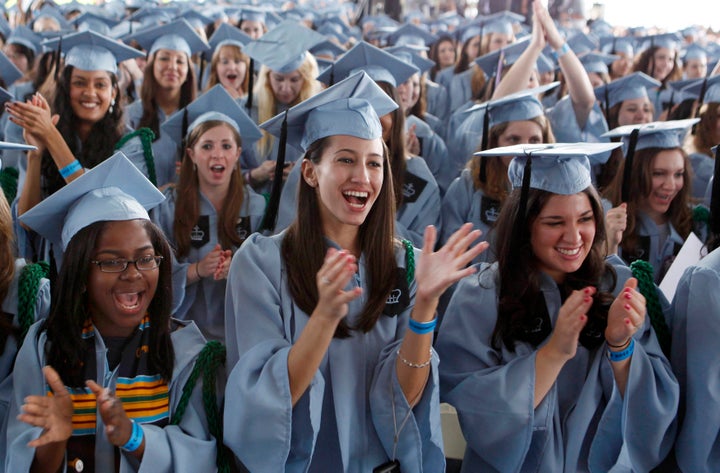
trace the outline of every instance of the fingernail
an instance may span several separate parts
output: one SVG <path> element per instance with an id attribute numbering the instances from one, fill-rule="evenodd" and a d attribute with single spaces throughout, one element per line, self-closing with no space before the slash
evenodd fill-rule
<path id="1" fill-rule="evenodd" d="M 632 298 L 632 294 L 628 293 L 625 293 L 624 296 L 626 299 L 630 299 Z"/>
<path id="2" fill-rule="evenodd" d="M 626 310 L 630 310 L 631 308 L 632 307 L 628 304 L 625 304 L 624 307 Z"/>
<path id="3" fill-rule="evenodd" d="M 631 321 L 627 318 L 625 319 L 624 320 L 624 321 L 626 325 L 630 325 L 631 323 Z"/>
<path id="4" fill-rule="evenodd" d="M 115 430 L 115 426 L 111 425 L 109 425 L 108 427 L 107 425 L 107 430 L 109 434 L 113 433 Z"/>
<path id="5" fill-rule="evenodd" d="M 581 315 L 580 318 L 581 321 L 584 321 L 588 318 L 584 315 Z"/>
<path id="6" fill-rule="evenodd" d="M 584 302 L 588 303 L 592 301 L 592 298 L 590 297 L 585 297 L 584 300 Z"/>
<path id="7" fill-rule="evenodd" d="M 591 293 L 591 289 L 588 287 L 587 287 L 584 289 L 584 293 L 589 295 Z"/>

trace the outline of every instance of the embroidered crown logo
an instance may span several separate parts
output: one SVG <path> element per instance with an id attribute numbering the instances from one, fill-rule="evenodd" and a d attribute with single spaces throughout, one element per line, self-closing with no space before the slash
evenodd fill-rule
<path id="1" fill-rule="evenodd" d="M 400 298 L 403 292 L 399 289 L 394 289 L 390 294 L 387 299 L 386 304 L 396 304 L 400 302 Z"/>
<path id="2" fill-rule="evenodd" d="M 491 207 L 491 208 L 485 211 L 485 216 L 487 220 L 491 222 L 495 222 L 499 216 L 499 212 L 497 208 L 493 207 Z"/>
<path id="3" fill-rule="evenodd" d="M 190 237 L 192 241 L 200 241 L 204 238 L 205 232 L 203 232 L 197 225 L 192 228 Z"/>
<path id="4" fill-rule="evenodd" d="M 411 183 L 405 183 L 403 186 L 403 196 L 407 198 L 412 197 L 415 193 L 415 189 L 413 184 Z"/>

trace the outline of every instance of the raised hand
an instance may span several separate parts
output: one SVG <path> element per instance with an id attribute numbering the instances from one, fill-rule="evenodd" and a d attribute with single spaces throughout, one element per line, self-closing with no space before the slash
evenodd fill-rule
<path id="1" fill-rule="evenodd" d="M 357 269 L 356 258 L 346 250 L 339 251 L 331 247 L 326 254 L 324 261 L 316 276 L 316 282 L 318 290 L 318 302 L 313 315 L 317 314 L 330 320 L 338 320 L 344 318 L 348 312 L 348 303 L 362 294 L 362 288 L 355 288 L 349 292 L 344 289 Z"/>
<path id="2" fill-rule="evenodd" d="M 72 433 L 72 422 L 73 406 L 71 397 L 57 372 L 51 366 L 44 366 L 43 371 L 46 381 L 53 393 L 53 396 L 43 395 L 32 395 L 25 398 L 22 408 L 22 413 L 18 416 L 18 420 L 43 429 L 42 434 L 36 439 L 29 442 L 28 447 L 38 448 L 53 443 L 68 441 Z"/>
<path id="3" fill-rule="evenodd" d="M 605 337 L 608 344 L 615 346 L 621 346 L 625 345 L 644 323 L 646 311 L 646 302 L 644 297 L 641 293 L 637 291 L 637 280 L 634 278 L 628 278 L 622 291 L 613 302 L 608 313 L 608 323 L 605 332 Z"/>
<path id="4" fill-rule="evenodd" d="M 14 123 L 23 128 L 23 136 L 27 144 L 36 146 L 41 150 L 47 148 L 47 140 L 56 130 L 55 126 L 59 119 L 59 115 L 52 115 L 50 109 L 49 105 L 44 97 L 38 93 L 36 93 L 24 103 L 15 101 L 6 103 L 6 109 L 9 114 L 9 120 Z"/>
<path id="5" fill-rule="evenodd" d="M 204 278 L 212 276 L 215 277 L 219 266 L 222 264 L 222 260 L 224 253 L 220 244 L 216 244 L 214 248 L 199 261 L 197 263 L 197 272 L 200 277 Z"/>
<path id="6" fill-rule="evenodd" d="M 627 226 L 627 203 L 623 203 L 616 207 L 609 209 L 605 216 L 607 239 L 607 254 L 618 254 L 618 248 L 622 240 L 623 234 Z"/>
<path id="7" fill-rule="evenodd" d="M 219 280 L 226 279 L 229 271 L 230 265 L 232 258 L 232 250 L 223 250 L 221 253 L 219 262 L 214 274 L 213 275 L 214 280 Z"/>
<path id="8" fill-rule="evenodd" d="M 448 287 L 462 278 L 475 272 L 476 268 L 467 266 L 475 257 L 487 249 L 489 245 L 487 242 L 482 242 L 474 246 L 470 246 L 481 234 L 480 230 L 472 230 L 472 223 L 466 223 L 453 233 L 444 246 L 437 251 L 433 251 L 437 234 L 436 228 L 432 225 L 427 227 L 425 231 L 423 248 L 416 269 L 415 275 L 417 283 L 417 298 L 423 300 L 436 300 Z"/>

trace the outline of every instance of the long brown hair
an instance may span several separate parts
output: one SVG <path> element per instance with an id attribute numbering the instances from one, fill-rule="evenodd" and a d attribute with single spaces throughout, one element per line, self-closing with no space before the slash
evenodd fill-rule
<path id="1" fill-rule="evenodd" d="M 486 182 L 480 181 L 480 166 L 481 158 L 477 156 L 473 156 L 468 162 L 467 167 L 470 171 L 472 177 L 475 190 L 482 190 L 483 194 L 493 199 L 503 202 L 507 198 L 509 185 L 507 173 L 507 168 L 502 159 L 490 157 L 486 161 Z M 543 143 L 554 143 L 555 139 L 551 129 L 549 121 L 546 116 L 542 115 L 528 120 L 539 125 L 542 131 Z M 511 122 L 504 122 L 489 128 L 488 149 L 495 148 L 499 146 L 498 142 L 500 137 L 507 129 Z"/>
<path id="2" fill-rule="evenodd" d="M 359 229 L 360 250 L 364 256 L 368 270 L 368 288 L 367 301 L 355 325 L 351 326 L 343 319 L 334 334 L 338 338 L 348 338 L 353 330 L 368 332 L 374 327 L 396 282 L 397 266 L 395 259 L 395 208 L 387 147 L 383 144 L 383 183 L 378 196 L 367 217 Z M 318 194 L 302 177 L 299 183 L 297 205 L 297 217 L 287 230 L 281 248 L 284 265 L 287 271 L 289 289 L 293 300 L 306 314 L 311 314 L 318 302 L 316 275 L 323 263 L 326 252 Z M 329 142 L 329 138 L 324 138 L 312 143 L 303 158 L 316 164 L 320 162 Z"/>
<path id="3" fill-rule="evenodd" d="M 160 124 L 158 114 L 158 106 L 155 100 L 159 89 L 159 85 L 154 75 L 154 66 L 159 50 L 152 54 L 146 64 L 144 71 L 144 78 L 141 89 L 140 95 L 143 109 L 143 113 L 139 122 L 138 128 L 145 127 L 149 128 L 155 133 L 156 139 L 160 137 Z M 183 108 L 195 100 L 197 91 L 197 79 L 193 63 L 189 57 L 187 58 L 188 70 L 186 80 L 181 86 L 180 102 L 178 105 L 178 110 Z"/>
<path id="4" fill-rule="evenodd" d="M 640 55 L 636 57 L 632 72 L 642 72 L 654 78 L 652 73 L 653 71 L 653 64 L 655 52 L 662 48 L 658 46 L 653 46 L 643 51 Z M 673 63 L 673 67 L 668 76 L 659 81 L 662 83 L 661 88 L 665 88 L 668 82 L 679 80 L 682 78 L 682 68 L 678 60 L 678 54 L 677 50 L 673 49 L 674 58 Z"/>
<path id="5" fill-rule="evenodd" d="M 175 250 L 178 257 L 186 256 L 190 250 L 190 236 L 192 228 L 197 222 L 200 211 L 199 195 L 200 191 L 197 168 L 187 154 L 187 148 L 193 148 L 203 134 L 209 130 L 218 126 L 224 126 L 230 129 L 239 149 L 241 145 L 241 137 L 237 131 L 226 123 L 218 120 L 209 120 L 198 125 L 188 134 L 185 155 L 181 165 L 179 180 L 175 190 L 176 198 L 173 231 L 173 236 L 176 246 Z M 244 184 L 238 160 L 232 172 L 228 191 L 223 202 L 222 209 L 218 217 L 218 235 L 222 248 L 228 248 L 239 247 L 242 242 L 236 231 L 237 219 L 244 200 Z"/>
<path id="6" fill-rule="evenodd" d="M 710 149 L 720 142 L 720 138 L 717 134 L 718 123 L 720 120 L 720 102 L 709 102 L 701 106 L 699 115 L 700 119 L 695 130 L 695 134 L 692 141 L 696 151 L 710 156 L 714 156 Z"/>
<path id="7" fill-rule="evenodd" d="M 13 226 L 13 222 L 10 209 L 7 201 L 0 190 L 0 307 L 4 302 L 15 275 L 14 238 Z M 4 348 L 8 336 L 15 331 L 12 325 L 12 319 L 4 316 L 0 313 L 0 347 L 0 354 Z"/>
<path id="8" fill-rule="evenodd" d="M 633 254 L 638 243 L 637 224 L 637 215 L 641 201 L 648 197 L 652 191 L 652 175 L 654 162 L 657 154 L 668 149 L 660 148 L 646 148 L 635 152 L 631 173 L 633 184 L 630 188 L 629 198 L 627 204 L 627 224 L 620 247 L 626 254 Z M 684 163 L 683 186 L 671 203 L 667 212 L 668 220 L 683 239 L 687 237 L 692 227 L 692 213 L 689 206 L 691 193 L 691 165 L 685 151 L 680 148 L 670 148 L 676 150 L 682 154 Z M 622 203 L 622 182 L 626 163 L 624 159 L 620 164 L 614 179 L 604 192 L 604 196 L 616 207 Z"/>
<path id="9" fill-rule="evenodd" d="M 389 159 L 393 184 L 393 190 L 395 198 L 395 204 L 396 208 L 400 208 L 403 201 L 403 190 L 404 178 L 407 167 L 406 158 L 407 154 L 405 144 L 405 117 L 401 109 L 399 108 L 389 113 L 392 119 L 392 126 L 389 137 L 385 142 L 389 151 Z M 380 80 L 377 84 L 394 102 L 399 103 L 396 90 L 391 84 Z"/>

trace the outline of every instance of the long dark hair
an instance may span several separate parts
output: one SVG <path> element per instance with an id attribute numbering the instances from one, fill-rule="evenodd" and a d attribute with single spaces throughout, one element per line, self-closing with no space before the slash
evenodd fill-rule
<path id="1" fill-rule="evenodd" d="M 50 313 L 44 324 L 49 342 L 46 346 L 47 363 L 56 368 L 64 382 L 71 386 L 82 386 L 84 382 L 82 365 L 85 345 L 81 336 L 84 324 L 90 316 L 88 309 L 87 283 L 90 273 L 90 266 L 97 243 L 106 227 L 107 221 L 93 223 L 80 231 L 69 241 L 57 279 L 57 283 L 53 285 Z M 157 289 L 148 309 L 151 320 L 150 329 L 150 344 L 153 348 L 149 353 L 149 367 L 160 375 L 167 381 L 171 379 L 174 362 L 174 353 L 170 335 L 170 319 L 172 304 L 172 283 L 171 250 L 161 230 L 150 221 L 142 221 L 143 226 L 157 255 L 163 256 L 163 262 L 158 268 L 159 276 Z"/>
<path id="2" fill-rule="evenodd" d="M 634 254 L 639 240 L 637 232 L 637 218 L 639 206 L 642 200 L 650 195 L 652 191 L 652 171 L 655 158 L 660 152 L 668 150 L 663 148 L 646 148 L 635 152 L 631 173 L 633 181 L 630 191 L 627 206 L 627 224 L 620 246 L 625 254 Z M 684 163 L 683 186 L 671 203 L 667 212 L 667 218 L 674 228 L 683 239 L 687 237 L 692 229 L 692 213 L 690 209 L 691 187 L 691 165 L 685 151 L 681 148 L 674 148 L 682 154 Z M 622 203 L 622 183 L 626 161 L 622 159 L 614 179 L 604 192 L 604 196 L 616 207 Z"/>
<path id="3" fill-rule="evenodd" d="M 397 274 L 397 265 L 395 259 L 395 209 L 387 149 L 383 144 L 383 183 L 379 194 L 365 221 L 359 228 L 360 251 L 364 254 L 368 271 L 368 287 L 367 300 L 356 325 L 351 327 L 343 318 L 334 335 L 338 338 L 350 337 L 352 329 L 367 332 L 374 327 L 383 310 L 388 296 L 395 286 Z M 320 204 L 316 190 L 301 177 L 299 184 L 298 194 L 297 217 L 287 230 L 281 248 L 282 256 L 288 275 L 288 285 L 293 300 L 306 314 L 311 314 L 318 302 L 318 293 L 316 283 L 316 275 L 323 263 L 326 251 L 320 212 Z M 312 143 L 303 158 L 316 164 L 320 162 L 329 142 L 329 138 L 324 138 Z"/>
<path id="4" fill-rule="evenodd" d="M 392 119 L 392 126 L 388 140 L 385 142 L 389 151 L 389 159 L 395 199 L 395 206 L 397 210 L 402 206 L 403 200 L 403 190 L 404 178 L 407 167 L 406 159 L 405 136 L 405 117 L 403 112 L 400 107 L 389 113 Z M 399 103 L 399 99 L 397 96 L 396 88 L 384 81 L 378 81 L 377 84 L 394 102 Z"/>
<path id="5" fill-rule="evenodd" d="M 531 230 L 534 222 L 551 197 L 556 194 L 532 188 L 528 192 L 527 211 L 524 221 L 524 232 L 517 232 L 513 230 L 519 211 L 520 189 L 516 189 L 511 193 L 501 211 L 496 226 L 496 248 L 499 271 L 499 286 L 497 319 L 491 342 L 493 347 L 498 350 L 503 345 L 509 350 L 514 351 L 515 342 L 519 340 L 519 334 L 537 315 L 537 309 L 544 310 L 544 303 L 540 287 L 541 275 L 531 244 Z M 610 289 L 614 288 L 616 276 L 611 266 L 605 262 L 605 244 L 606 238 L 603 209 L 598 194 L 592 186 L 582 191 L 589 199 L 596 227 L 595 236 L 589 253 L 577 271 L 567 274 L 564 282 L 559 285 L 562 296 L 568 296 L 571 291 L 582 289 L 588 286 L 598 286 L 607 273 L 613 277 Z M 606 324 L 609 305 L 613 298 L 612 294 L 602 291 L 598 288 L 593 305 L 587 315 L 589 319 L 588 324 L 595 320 L 601 325 Z"/>
<path id="6" fill-rule="evenodd" d="M 200 193 L 197 169 L 191 159 L 186 155 L 182 162 L 179 181 L 175 191 L 176 199 L 173 230 L 173 237 L 176 247 L 177 256 L 181 257 L 187 255 L 190 250 L 190 236 L 191 230 L 198 220 L 200 210 L 199 199 Z M 218 234 L 220 242 L 223 248 L 239 247 L 242 242 L 236 231 L 236 225 L 238 216 L 242 207 L 244 196 L 244 184 L 238 161 L 232 172 L 228 191 L 224 199 L 222 209 L 219 213 L 218 226 Z M 217 120 L 209 120 L 198 125 L 188 136 L 186 146 L 191 149 L 203 134 L 207 131 L 218 126 L 224 126 L 231 130 L 238 147 L 241 147 L 241 138 L 235 129 L 225 122 Z"/>
<path id="7" fill-rule="evenodd" d="M 112 155 L 116 144 L 123 134 L 124 126 L 121 95 L 116 76 L 108 72 L 112 86 L 116 93 L 115 103 L 101 119 L 93 125 L 90 133 L 85 141 L 81 142 L 76 130 L 78 119 L 74 112 L 70 103 L 70 81 L 74 66 L 66 66 L 58 83 L 53 108 L 60 113 L 57 128 L 73 154 L 84 168 L 92 168 Z M 49 152 L 45 151 L 42 158 L 41 167 L 41 174 L 43 178 L 43 190 L 46 195 L 50 195 L 65 185 L 65 180 L 61 177 L 58 168 Z"/>
<path id="8" fill-rule="evenodd" d="M 157 140 L 160 136 L 160 123 L 158 115 L 158 106 L 155 99 L 158 93 L 159 86 L 154 75 L 154 66 L 158 52 L 157 51 L 150 56 L 146 64 L 144 71 L 144 78 L 140 93 L 143 112 L 138 125 L 138 128 L 146 127 L 151 129 L 155 135 Z M 188 68 L 188 72 L 185 82 L 181 85 L 180 102 L 178 106 L 178 110 L 182 109 L 195 100 L 197 92 L 197 79 L 194 66 L 190 58 L 187 58 Z"/>

